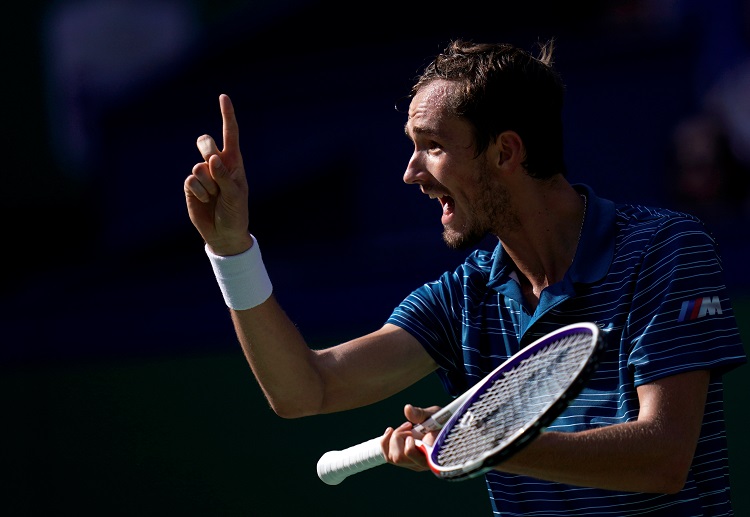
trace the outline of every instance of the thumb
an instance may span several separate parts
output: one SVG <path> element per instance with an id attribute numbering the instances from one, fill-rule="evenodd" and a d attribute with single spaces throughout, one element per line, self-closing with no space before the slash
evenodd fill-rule
<path id="1" fill-rule="evenodd" d="M 404 408 L 404 413 L 407 419 L 411 422 L 416 424 L 424 422 L 428 418 L 440 408 L 437 406 L 432 406 L 428 408 L 423 408 L 414 406 L 410 404 L 406 404 Z"/>
<path id="2" fill-rule="evenodd" d="M 224 164 L 220 157 L 216 154 L 209 156 L 208 162 L 211 175 L 216 182 L 221 186 L 231 179 L 231 172 Z"/>
<path id="3" fill-rule="evenodd" d="M 225 166 L 219 156 L 219 151 L 213 138 L 209 135 L 203 135 L 197 139 L 197 146 L 204 159 L 209 166 L 209 170 L 212 177 L 218 184 L 223 179 L 229 177 L 230 172 Z"/>

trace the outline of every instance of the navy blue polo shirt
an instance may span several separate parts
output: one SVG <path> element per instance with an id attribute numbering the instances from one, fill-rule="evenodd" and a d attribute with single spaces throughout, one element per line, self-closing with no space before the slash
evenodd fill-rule
<path id="1" fill-rule="evenodd" d="M 512 261 L 499 242 L 494 251 L 476 250 L 458 268 L 415 290 L 393 312 L 387 322 L 402 327 L 416 337 L 439 365 L 438 373 L 447 391 L 455 397 L 477 382 L 518 350 L 553 330 L 569 324 L 590 320 L 607 331 L 608 350 L 592 380 L 549 429 L 573 432 L 638 419 L 637 386 L 672 374 L 703 369 L 712 371 L 701 436 L 686 486 L 679 494 L 648 494 L 621 492 L 566 485 L 492 471 L 485 475 L 495 514 L 511 516 L 663 515 L 680 516 L 731 514 L 726 436 L 723 412 L 722 373 L 747 362 L 728 295 L 716 243 L 700 221 L 693 216 L 664 209 L 617 203 L 597 197 L 587 185 L 574 185 L 587 199 L 587 211 L 576 257 L 562 281 L 543 290 L 535 311 L 524 301 Z"/>

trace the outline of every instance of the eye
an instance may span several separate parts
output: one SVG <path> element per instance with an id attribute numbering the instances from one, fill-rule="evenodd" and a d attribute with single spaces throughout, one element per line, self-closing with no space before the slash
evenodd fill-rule
<path id="1" fill-rule="evenodd" d="M 415 151 L 420 152 L 424 152 L 433 153 L 442 152 L 443 148 L 442 144 L 438 141 L 432 138 L 428 138 L 426 134 L 417 132 L 414 136 L 413 141 Z"/>

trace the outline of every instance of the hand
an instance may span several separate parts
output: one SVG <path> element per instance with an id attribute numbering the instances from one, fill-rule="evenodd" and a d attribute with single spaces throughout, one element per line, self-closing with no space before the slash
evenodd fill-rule
<path id="1" fill-rule="evenodd" d="M 433 444 L 438 432 L 431 432 L 424 435 L 413 430 L 414 424 L 423 422 L 441 408 L 434 406 L 428 408 L 420 408 L 407 404 L 403 410 L 408 421 L 395 429 L 389 427 L 385 432 L 381 443 L 385 457 L 389 463 L 416 471 L 428 470 L 427 460 L 422 450 L 418 447 L 417 439 L 429 445 Z"/>
<path id="2" fill-rule="evenodd" d="M 197 146 L 205 161 L 195 165 L 183 184 L 189 216 L 192 222 L 214 254 L 225 256 L 239 254 L 250 248 L 253 242 L 248 232 L 248 184 L 239 147 L 239 132 L 232 101 L 223 93 L 219 98 L 223 124 L 223 137 L 224 149 L 219 151 L 213 138 L 208 135 L 203 135 L 197 139 Z"/>

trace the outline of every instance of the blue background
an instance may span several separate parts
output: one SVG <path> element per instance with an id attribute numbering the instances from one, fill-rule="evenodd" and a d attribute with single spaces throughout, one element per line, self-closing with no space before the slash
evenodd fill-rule
<path id="1" fill-rule="evenodd" d="M 434 404 L 445 396 L 431 377 L 391 401 L 349 413 L 284 422 L 269 410 L 242 356 L 200 240 L 187 215 L 181 184 L 199 158 L 195 138 L 209 132 L 222 144 L 218 94 L 227 92 L 235 103 L 250 186 L 251 231 L 259 238 L 278 299 L 314 346 L 325 346 L 378 328 L 410 290 L 461 262 L 463 254 L 445 249 L 440 237 L 439 206 L 400 180 L 412 149 L 403 134 L 405 115 L 393 109 L 423 65 L 453 37 L 514 43 L 527 49 L 554 36 L 557 41 L 556 62 L 566 84 L 566 154 L 570 181 L 587 183 L 606 198 L 691 209 L 706 216 L 722 247 L 729 284 L 746 340 L 750 315 L 750 283 L 744 271 L 748 248 L 747 211 L 705 212 L 678 199 L 673 140 L 678 124 L 699 112 L 711 85 L 748 58 L 748 4 L 740 1 L 580 1 L 574 10 L 559 2 L 442 5 L 387 2 L 357 6 L 322 2 L 202 2 L 89 0 L 72 2 L 26 2 L 7 24 L 2 221 L 5 235 L 0 327 L 0 382 L 6 414 L 4 498 L 13 515 L 290 515 L 300 506 L 327 515 L 409 515 L 435 495 L 452 494 L 442 508 L 490 510 L 480 479 L 455 485 L 389 467 L 352 477 L 339 487 L 327 487 L 315 477 L 314 464 L 325 450 L 352 445 L 400 422 L 404 402 Z M 727 396 L 736 510 L 750 507 L 742 488 L 750 454 L 740 441 L 747 387 L 741 372 L 729 374 Z"/>

